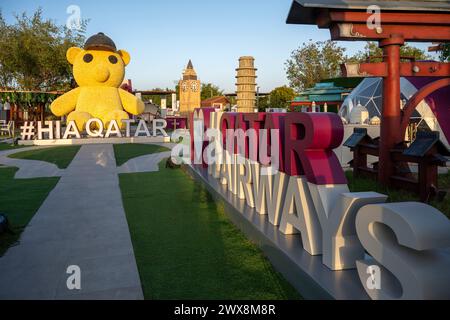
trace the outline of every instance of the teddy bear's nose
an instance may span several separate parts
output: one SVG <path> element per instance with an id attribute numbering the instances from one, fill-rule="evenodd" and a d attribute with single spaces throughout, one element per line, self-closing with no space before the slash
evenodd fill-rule
<path id="1" fill-rule="evenodd" d="M 108 68 L 102 66 L 98 66 L 96 69 L 95 73 L 95 77 L 98 82 L 105 82 L 109 79 L 110 75 Z"/>

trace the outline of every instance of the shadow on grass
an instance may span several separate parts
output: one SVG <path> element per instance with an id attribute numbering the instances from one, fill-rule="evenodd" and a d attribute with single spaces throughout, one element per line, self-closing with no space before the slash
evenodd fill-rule
<path id="1" fill-rule="evenodd" d="M 159 172 L 130 174 L 121 174 L 119 177 L 123 200 L 145 297 L 149 299 L 296 299 L 301 298 L 294 288 L 275 270 L 259 249 L 240 232 L 225 215 L 223 205 L 216 203 L 204 187 L 180 169 L 166 169 L 164 159 L 159 166 Z"/>
<path id="2" fill-rule="evenodd" d="M 114 151 L 116 162 L 116 166 L 118 167 L 125 163 L 130 159 L 149 154 L 158 153 L 167 151 L 171 150 L 164 146 L 149 144 L 140 144 L 128 143 L 126 144 L 114 144 Z"/>

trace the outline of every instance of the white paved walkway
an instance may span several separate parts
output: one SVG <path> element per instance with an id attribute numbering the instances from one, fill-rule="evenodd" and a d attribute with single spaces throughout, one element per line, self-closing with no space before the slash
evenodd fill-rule
<path id="1" fill-rule="evenodd" d="M 28 160 L 9 158 L 8 156 L 11 154 L 18 153 L 24 151 L 42 149 L 49 147 L 24 147 L 26 148 L 21 148 L 4 151 L 0 151 L 0 164 L 7 166 L 12 166 L 20 168 L 15 175 L 15 179 L 22 179 L 44 177 L 52 177 L 61 176 L 64 170 L 59 169 L 55 164 L 50 163 L 42 161 L 32 160 Z"/>
<path id="2" fill-rule="evenodd" d="M 142 299 L 143 295 L 120 191 L 118 177 L 118 172 L 158 171 L 157 163 L 163 158 L 169 156 L 170 152 L 143 156 L 129 161 L 116 169 L 113 145 L 84 145 L 66 170 L 54 170 L 39 161 L 9 159 L 4 156 L 13 152 L 0 152 L 0 163 L 21 167 L 19 172 L 28 172 L 32 176 L 33 170 L 44 170 L 49 176 L 60 175 L 61 179 L 46 199 L 22 234 L 19 245 L 11 247 L 4 256 L 0 258 L 0 299 Z M 68 290 L 66 283 L 68 276 L 66 269 L 72 265 L 78 265 L 81 270 L 81 290 Z M 20 173 L 20 178 L 27 175 Z"/>

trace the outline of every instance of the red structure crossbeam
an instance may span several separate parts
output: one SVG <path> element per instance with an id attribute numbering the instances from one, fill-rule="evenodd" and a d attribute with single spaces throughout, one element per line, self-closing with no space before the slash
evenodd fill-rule
<path id="1" fill-rule="evenodd" d="M 389 38 L 392 35 L 401 35 L 405 41 L 421 42 L 440 41 L 448 41 L 450 34 L 450 25 L 427 25 L 427 26 L 416 24 L 384 24 L 379 28 L 369 29 L 366 23 L 337 23 L 331 25 L 330 30 L 332 40 L 371 41 L 377 41 Z"/>
<path id="2" fill-rule="evenodd" d="M 423 62 L 404 62 L 400 63 L 400 77 L 410 77 L 414 76 L 421 77 L 447 77 L 450 73 L 450 63 L 430 62 Z M 388 72 L 387 64 L 383 61 L 378 63 L 362 63 L 356 64 L 348 63 L 343 65 L 341 69 L 344 77 L 386 77 Z"/>
<path id="3" fill-rule="evenodd" d="M 423 13 L 405 12 L 400 13 L 388 12 L 382 12 L 381 21 L 383 25 L 388 24 L 406 25 L 404 24 L 419 25 L 423 26 L 427 24 L 432 25 L 450 25 L 450 14 L 442 13 L 435 13 L 428 15 L 424 15 Z M 328 28 L 333 23 L 345 22 L 360 23 L 366 23 L 371 14 L 363 11 L 332 11 L 322 15 L 320 18 L 320 28 Z"/>

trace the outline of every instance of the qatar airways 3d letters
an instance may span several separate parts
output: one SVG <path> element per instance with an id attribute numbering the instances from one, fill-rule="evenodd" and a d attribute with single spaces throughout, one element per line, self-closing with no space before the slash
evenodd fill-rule
<path id="1" fill-rule="evenodd" d="M 221 113 L 212 108 L 196 109 L 191 118 L 191 139 L 189 160 L 194 168 L 207 168 L 209 174 L 227 186 L 228 190 L 262 215 L 266 215 L 269 222 L 278 227 L 282 234 L 300 234 L 304 250 L 313 255 L 322 255 L 322 261 L 331 270 L 357 269 L 361 282 L 371 299 L 450 299 L 450 222 L 440 211 L 428 205 L 416 202 L 386 203 L 387 196 L 374 192 L 350 192 L 343 170 L 333 150 L 341 144 L 343 136 L 343 127 L 340 117 L 331 113 Z M 369 273 L 374 268 L 380 269 L 379 283 L 374 285 Z"/>

